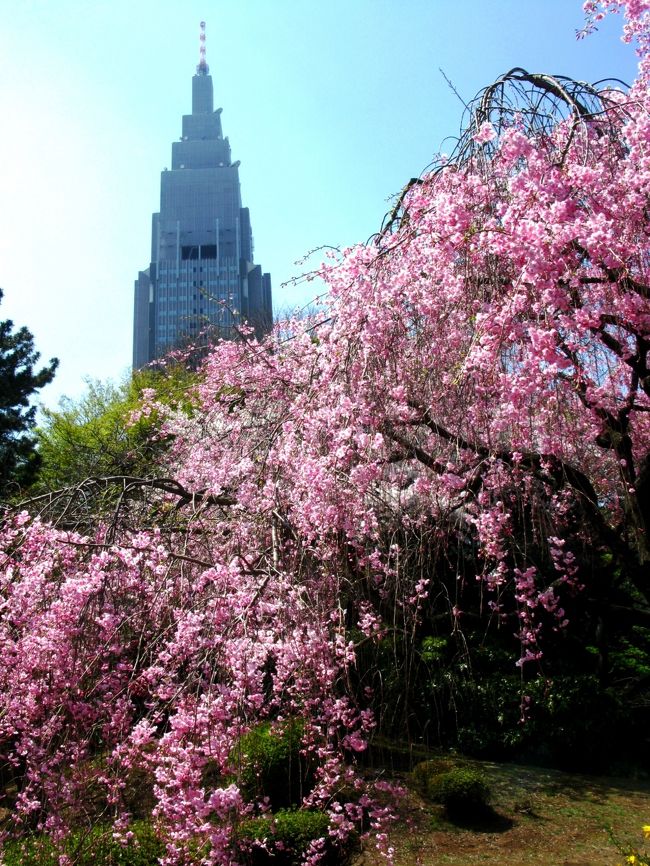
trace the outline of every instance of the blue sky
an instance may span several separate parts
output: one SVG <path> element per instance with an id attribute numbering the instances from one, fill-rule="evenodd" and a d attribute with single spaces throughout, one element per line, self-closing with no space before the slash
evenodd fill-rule
<path id="1" fill-rule="evenodd" d="M 272 275 L 276 311 L 308 303 L 314 284 L 281 287 L 306 267 L 294 263 L 320 244 L 347 245 L 366 240 L 379 226 L 393 194 L 428 165 L 436 153 L 453 147 L 446 139 L 458 132 L 463 107 L 439 71 L 440 66 L 465 100 L 513 66 L 568 75 L 590 81 L 613 75 L 631 81 L 637 64 L 632 48 L 620 44 L 618 20 L 607 21 L 591 38 L 576 42 L 575 32 L 582 24 L 581 3 L 570 0 L 243 0 L 228 3 L 209 0 L 0 0 L 0 118 L 0 284 L 5 293 L 0 316 L 30 327 L 44 359 L 58 355 L 61 365 L 56 380 L 41 396 L 51 406 L 63 395 L 77 397 L 84 391 L 83 377 L 118 380 L 127 374 L 131 360 L 133 279 L 149 262 L 151 213 L 158 208 L 160 171 L 171 162 L 171 142 L 180 136 L 182 114 L 190 112 L 191 78 L 198 59 L 199 21 L 207 22 L 207 57 L 234 159 L 240 159 L 243 203 L 251 209 L 257 259 Z"/>

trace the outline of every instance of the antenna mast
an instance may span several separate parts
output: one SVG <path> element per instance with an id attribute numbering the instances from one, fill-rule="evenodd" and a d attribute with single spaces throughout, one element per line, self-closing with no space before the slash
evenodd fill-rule
<path id="1" fill-rule="evenodd" d="M 205 21 L 201 21 L 200 24 L 199 49 L 199 63 L 197 66 L 197 74 L 209 74 L 209 67 L 206 61 L 206 39 L 205 28 L 206 26 Z"/>

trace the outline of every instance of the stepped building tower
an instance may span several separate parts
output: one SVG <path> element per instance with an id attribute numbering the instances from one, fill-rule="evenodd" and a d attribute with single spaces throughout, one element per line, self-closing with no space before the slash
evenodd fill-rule
<path id="1" fill-rule="evenodd" d="M 182 117 L 182 138 L 172 144 L 172 166 L 161 173 L 160 211 L 152 216 L 151 264 L 135 280 L 133 366 L 137 369 L 161 357 L 170 350 L 193 341 L 202 333 L 215 337 L 231 337 L 237 324 L 247 321 L 259 336 L 269 329 L 272 320 L 271 276 L 254 263 L 251 223 L 248 208 L 242 207 L 239 178 L 239 161 L 232 162 L 229 140 L 222 135 L 221 108 L 215 111 L 213 105 L 213 84 L 205 54 L 205 23 L 201 21 L 199 62 L 192 80 L 192 113 Z"/>

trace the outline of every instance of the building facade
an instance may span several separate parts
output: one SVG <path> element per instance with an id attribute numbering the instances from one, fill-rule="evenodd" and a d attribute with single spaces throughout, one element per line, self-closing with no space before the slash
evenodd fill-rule
<path id="1" fill-rule="evenodd" d="M 160 211 L 152 216 L 151 264 L 135 280 L 133 366 L 137 369 L 164 356 L 169 350 L 203 339 L 230 338 L 239 323 L 248 322 L 259 336 L 269 329 L 272 321 L 271 278 L 254 262 L 252 228 L 248 208 L 242 207 L 239 178 L 239 162 L 232 162 L 229 140 L 222 135 L 221 109 L 213 110 L 213 84 L 205 58 L 205 30 L 202 22 L 200 62 L 192 79 L 192 113 L 182 117 L 182 138 L 172 144 L 172 165 L 161 173 Z"/>

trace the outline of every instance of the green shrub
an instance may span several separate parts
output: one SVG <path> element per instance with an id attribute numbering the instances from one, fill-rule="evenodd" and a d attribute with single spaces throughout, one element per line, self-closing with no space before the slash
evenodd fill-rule
<path id="1" fill-rule="evenodd" d="M 449 759 L 435 759 L 421 762 L 414 767 L 411 773 L 411 781 L 415 789 L 423 796 L 431 799 L 431 787 L 432 781 L 436 779 L 442 774 L 447 772 L 453 768 L 453 762 Z"/>
<path id="2" fill-rule="evenodd" d="M 231 754 L 231 761 L 242 794 L 249 800 L 261 800 L 268 796 L 272 809 L 280 809 L 299 804 L 313 786 L 313 761 L 301 754 L 304 729 L 304 723 L 297 718 L 280 723 L 264 723 L 242 736 Z"/>
<path id="3" fill-rule="evenodd" d="M 424 796 L 445 806 L 448 813 L 456 817 L 470 817 L 485 810 L 489 802 L 490 796 L 489 787 L 483 775 L 476 770 L 464 767 L 445 769 L 444 762 L 429 761 L 418 765 L 413 771 L 412 780 L 415 787 Z"/>
<path id="4" fill-rule="evenodd" d="M 111 827 L 98 827 L 88 831 L 76 831 L 69 836 L 64 845 L 64 851 L 77 866 L 155 866 L 164 854 L 164 845 L 157 837 L 151 824 L 144 821 L 135 821 L 129 828 L 134 834 L 134 839 L 127 845 L 123 845 L 113 838 Z M 61 852 L 46 836 L 34 836 L 19 840 L 11 841 L 5 845 L 2 863 L 6 866 L 58 866 Z"/>
<path id="5" fill-rule="evenodd" d="M 490 798 L 489 788 L 482 774 L 469 768 L 457 768 L 444 773 L 440 774 L 431 786 L 432 799 L 443 804 L 450 815 L 462 817 L 469 817 L 486 809 Z"/>
<path id="6" fill-rule="evenodd" d="M 280 810 L 274 815 L 258 817 L 246 820 L 238 827 L 236 838 L 238 844 L 247 861 L 255 866 L 261 866 L 267 862 L 285 866 L 291 866 L 300 862 L 313 840 L 328 837 L 329 819 L 326 813 L 315 811 Z M 264 841 L 267 849 L 260 848 L 258 844 Z M 329 853 L 332 854 L 332 846 L 328 841 Z"/>

